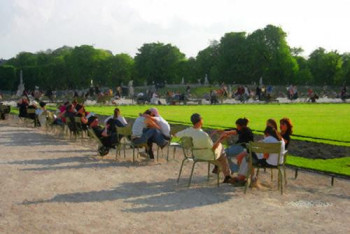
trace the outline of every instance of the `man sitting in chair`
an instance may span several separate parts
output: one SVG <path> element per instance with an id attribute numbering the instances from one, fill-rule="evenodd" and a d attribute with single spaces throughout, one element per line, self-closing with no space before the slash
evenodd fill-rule
<path id="1" fill-rule="evenodd" d="M 226 157 L 225 152 L 221 143 L 220 142 L 225 138 L 222 134 L 218 140 L 214 143 L 207 133 L 202 130 L 203 120 L 199 114 L 196 113 L 191 116 L 191 121 L 193 126 L 186 129 L 177 133 L 176 132 L 176 137 L 192 137 L 193 147 L 201 149 L 195 150 L 196 157 L 202 159 L 209 160 L 213 159 L 213 149 L 215 154 L 215 160 L 219 162 L 221 166 L 221 169 L 225 177 L 223 183 L 229 183 L 231 179 L 231 172 L 229 168 L 228 161 Z"/>

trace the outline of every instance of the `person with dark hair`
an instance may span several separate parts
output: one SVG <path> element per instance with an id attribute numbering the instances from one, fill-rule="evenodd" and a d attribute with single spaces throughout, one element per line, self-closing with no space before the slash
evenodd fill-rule
<path id="1" fill-rule="evenodd" d="M 277 122 L 273 119 L 268 119 L 266 123 L 266 126 L 270 126 L 277 130 Z"/>
<path id="2" fill-rule="evenodd" d="M 159 125 L 157 124 L 155 119 L 151 117 L 152 112 L 150 110 L 146 110 L 145 112 L 136 119 L 132 127 L 132 134 L 131 138 L 133 143 L 136 145 L 147 145 L 146 150 L 147 153 L 150 159 L 154 159 L 154 156 L 152 148 L 153 143 L 156 143 L 159 147 L 164 148 L 169 142 L 169 141 L 165 139 L 160 130 L 161 129 Z"/>
<path id="3" fill-rule="evenodd" d="M 281 136 L 276 129 L 270 126 L 267 126 L 264 131 L 264 138 L 261 142 L 268 143 L 276 143 L 281 142 L 281 153 L 280 162 L 278 162 L 278 154 L 259 153 L 257 154 L 253 153 L 252 155 L 253 159 L 253 163 L 254 165 L 265 166 L 277 166 L 279 163 L 283 163 L 284 159 L 283 157 L 285 150 L 285 144 Z M 246 180 L 246 175 L 248 170 L 247 153 L 243 154 L 245 155 L 241 154 L 243 155 L 237 159 L 239 166 L 238 176 L 233 178 L 231 182 L 235 185 L 239 186 L 243 186 L 245 184 Z M 253 181 L 254 185 L 258 182 L 255 178 Z M 253 169 L 252 173 L 254 176 L 254 171 Z"/>
<path id="4" fill-rule="evenodd" d="M 124 127 L 128 124 L 124 117 L 121 114 L 121 112 L 119 108 L 115 108 L 114 110 L 114 114 L 105 119 L 104 123 L 106 124 L 110 119 L 113 119 L 115 126 L 120 127 Z"/>
<path id="5" fill-rule="evenodd" d="M 291 139 L 291 136 L 293 132 L 293 126 L 291 120 L 288 118 L 282 118 L 280 121 L 280 127 L 281 135 L 285 143 L 285 147 L 287 150 Z"/>
<path id="6" fill-rule="evenodd" d="M 19 117 L 26 118 L 27 116 L 27 107 L 29 106 L 28 99 L 26 97 L 22 97 L 17 104 L 17 106 L 19 109 Z"/>
<path id="7" fill-rule="evenodd" d="M 224 138 L 224 134 L 214 143 L 207 133 L 202 130 L 203 123 L 203 119 L 198 113 L 194 113 L 191 117 L 191 121 L 193 126 L 181 131 L 176 133 L 176 137 L 192 137 L 193 147 L 198 149 L 193 150 L 197 158 L 201 158 L 207 160 L 213 160 L 213 149 L 215 156 L 216 160 L 220 163 L 222 171 L 225 177 L 223 183 L 229 183 L 231 178 L 230 174 L 231 174 L 225 152 L 221 142 Z"/>
<path id="8" fill-rule="evenodd" d="M 226 138 L 231 136 L 234 135 L 238 135 L 238 139 L 235 144 L 225 149 L 226 154 L 230 165 L 231 171 L 237 171 L 238 167 L 236 163 L 232 162 L 232 159 L 235 158 L 241 153 L 246 151 L 247 145 L 250 141 L 254 141 L 254 135 L 251 130 L 248 126 L 249 120 L 246 118 L 240 118 L 236 120 L 236 128 L 225 129 L 224 131 L 220 130 L 215 131 L 214 133 L 217 132 L 223 132 Z M 215 169 L 213 172 L 215 173 Z"/>
<path id="9" fill-rule="evenodd" d="M 89 127 L 93 130 L 96 136 L 100 139 L 103 146 L 101 146 L 98 150 L 101 156 L 104 156 L 108 154 L 110 148 L 114 148 L 117 142 L 117 136 L 116 131 L 112 131 L 107 127 L 109 127 L 108 123 L 105 128 L 103 128 L 99 125 L 98 118 L 95 116 L 90 116 L 87 123 Z"/>

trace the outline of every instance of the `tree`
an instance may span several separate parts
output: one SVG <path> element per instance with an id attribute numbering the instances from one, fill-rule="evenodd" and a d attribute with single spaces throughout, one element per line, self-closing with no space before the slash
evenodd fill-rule
<path id="1" fill-rule="evenodd" d="M 279 27 L 268 25 L 262 30 L 257 30 L 247 37 L 250 56 L 250 75 L 252 79 L 256 80 L 260 77 L 264 77 L 265 83 L 276 84 L 295 82 L 295 76 L 298 70 L 298 64 L 291 54 L 291 50 L 286 41 L 286 33 Z"/>
<path id="2" fill-rule="evenodd" d="M 228 83 L 233 83 L 231 82 L 240 83 L 246 83 L 249 71 L 247 69 L 247 65 L 249 57 L 247 49 L 246 34 L 245 32 L 230 32 L 232 33 L 227 33 L 221 38 L 220 43 L 218 50 L 219 54 L 217 64 L 219 80 Z"/>
<path id="3" fill-rule="evenodd" d="M 196 78 L 202 78 L 206 76 L 207 74 L 212 82 L 215 80 L 219 79 L 217 72 L 217 64 L 219 56 L 219 42 L 214 40 L 215 41 L 212 41 L 208 47 L 201 51 L 200 51 L 196 57 L 196 61 L 197 73 L 198 77 Z"/>
<path id="4" fill-rule="evenodd" d="M 327 53 L 324 48 L 318 48 L 310 54 L 308 62 L 311 72 L 314 78 L 316 84 L 323 85 L 325 84 L 330 85 L 337 84 L 341 84 L 341 77 L 342 72 L 341 70 L 343 62 L 341 56 L 335 51 Z"/>
<path id="5" fill-rule="evenodd" d="M 181 62 L 185 60 L 185 55 L 176 47 L 169 44 L 164 44 L 159 42 L 157 43 L 153 43 L 145 44 L 137 51 L 140 51 L 136 54 L 135 59 L 136 83 L 142 84 L 144 80 L 148 83 L 152 83 L 153 81 L 157 83 L 163 83 L 166 81 L 169 83 L 178 82 L 182 79 L 179 73 L 180 69 L 179 66 Z"/>
<path id="6" fill-rule="evenodd" d="M 104 72 L 108 79 L 107 81 L 107 85 L 111 87 L 113 87 L 122 83 L 127 84 L 132 78 L 134 66 L 134 61 L 132 57 L 127 54 L 118 54 L 116 55 L 108 58 L 105 62 L 105 66 L 106 70 Z"/>
<path id="7" fill-rule="evenodd" d="M 16 75 L 16 68 L 13 66 L 7 65 L 4 65 L 0 66 L 0 89 L 3 90 L 13 90 L 15 89 Z"/>
<path id="8" fill-rule="evenodd" d="M 342 56 L 343 63 L 342 66 L 341 71 L 342 69 L 342 83 L 344 83 L 348 85 L 350 84 L 350 53 L 344 53 Z"/>

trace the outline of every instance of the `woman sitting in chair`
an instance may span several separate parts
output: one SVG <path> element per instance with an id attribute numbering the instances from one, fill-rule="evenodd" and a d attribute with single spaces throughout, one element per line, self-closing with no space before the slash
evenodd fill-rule
<path id="1" fill-rule="evenodd" d="M 291 138 L 290 136 L 292 135 L 293 131 L 293 126 L 290 119 L 288 118 L 282 118 L 280 121 L 280 127 L 281 135 L 285 143 L 285 148 L 288 149 L 288 146 L 290 142 Z"/>
<path id="2" fill-rule="evenodd" d="M 283 156 L 285 149 L 285 144 L 281 136 L 277 131 L 276 129 L 268 125 L 264 131 L 265 138 L 261 142 L 268 143 L 276 143 L 280 142 L 281 144 L 281 153 L 280 162 L 278 162 L 278 154 L 266 154 L 268 153 L 260 154 L 262 153 L 257 154 L 253 153 L 252 155 L 253 159 L 253 164 L 256 165 L 264 167 L 275 166 L 279 164 L 283 163 Z M 248 166 L 247 157 L 248 153 L 244 153 L 246 154 L 241 154 L 237 157 L 237 161 L 240 166 L 239 169 L 238 176 L 232 179 L 232 183 L 236 185 L 244 185 L 246 180 L 246 175 L 248 170 Z M 252 174 L 254 174 L 254 171 L 252 171 Z"/>
<path id="3" fill-rule="evenodd" d="M 232 160 L 241 154 L 246 152 L 246 146 L 249 142 L 254 141 L 254 135 L 251 130 L 248 126 L 249 120 L 246 118 L 240 118 L 236 120 L 236 128 L 226 129 L 224 131 L 220 130 L 217 130 L 212 133 L 212 135 L 217 132 L 221 132 L 226 138 L 233 135 L 238 135 L 238 139 L 235 144 L 225 149 L 225 152 L 228 159 L 231 171 L 236 171 L 236 173 L 238 169 L 237 164 L 235 164 Z M 212 172 L 215 173 L 215 170 Z"/>

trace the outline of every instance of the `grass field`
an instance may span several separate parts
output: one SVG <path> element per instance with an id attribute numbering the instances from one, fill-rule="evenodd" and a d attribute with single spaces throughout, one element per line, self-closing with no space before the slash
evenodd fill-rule
<path id="1" fill-rule="evenodd" d="M 326 159 L 328 160 L 320 159 L 309 159 L 301 157 L 293 156 L 289 155 L 287 159 L 287 163 L 291 165 L 296 166 L 307 168 L 311 168 L 317 170 L 326 172 L 330 172 L 342 174 L 350 176 L 350 157 L 346 157 L 333 159 Z"/>
<path id="2" fill-rule="evenodd" d="M 204 120 L 205 127 L 216 128 L 221 128 L 234 127 L 236 118 L 246 117 L 251 120 L 249 125 L 252 129 L 260 131 L 264 129 L 267 118 L 273 118 L 278 121 L 281 117 L 288 117 L 292 120 L 294 127 L 294 134 L 298 135 L 307 136 L 299 139 L 304 140 L 326 143 L 336 145 L 350 146 L 350 104 L 257 104 L 249 104 L 247 105 L 222 105 L 210 106 L 206 105 L 190 106 L 157 106 L 162 116 L 170 122 L 177 123 L 182 123 L 186 125 L 190 125 L 190 118 L 191 114 L 196 112 L 201 114 Z M 322 171 L 333 172 L 348 175 L 350 175 L 350 157 L 324 160 L 320 159 L 309 159 L 288 155 L 288 163 L 292 165 L 315 169 Z M 118 106 L 125 117 L 135 118 L 151 106 Z M 111 115 L 115 106 L 86 106 L 87 111 L 94 112 L 100 115 Z M 330 140 L 321 140 L 313 139 L 313 137 L 324 138 Z M 19 113 L 15 109 L 11 113 Z M 293 135 L 294 140 L 299 138 Z"/>
<path id="3" fill-rule="evenodd" d="M 292 120 L 294 127 L 294 134 L 310 137 L 310 139 L 305 138 L 305 140 L 320 142 L 338 145 L 350 146 L 350 104 L 270 104 L 268 105 L 250 104 L 248 105 L 220 105 L 210 106 L 206 105 L 190 106 L 157 106 L 162 116 L 170 122 L 180 122 L 189 125 L 189 121 L 191 114 L 196 112 L 201 114 L 204 120 L 205 127 L 220 128 L 235 127 L 235 122 L 237 118 L 246 117 L 250 120 L 250 128 L 260 131 L 264 130 L 266 119 L 273 118 L 277 121 L 283 117 L 288 117 Z M 135 118 L 139 114 L 151 106 L 120 106 L 123 116 Z M 90 106 L 85 109 L 103 115 L 112 115 L 114 107 L 108 106 Z M 320 140 L 312 139 L 313 137 L 328 139 L 330 140 Z M 294 136 L 294 139 L 299 138 Z"/>

